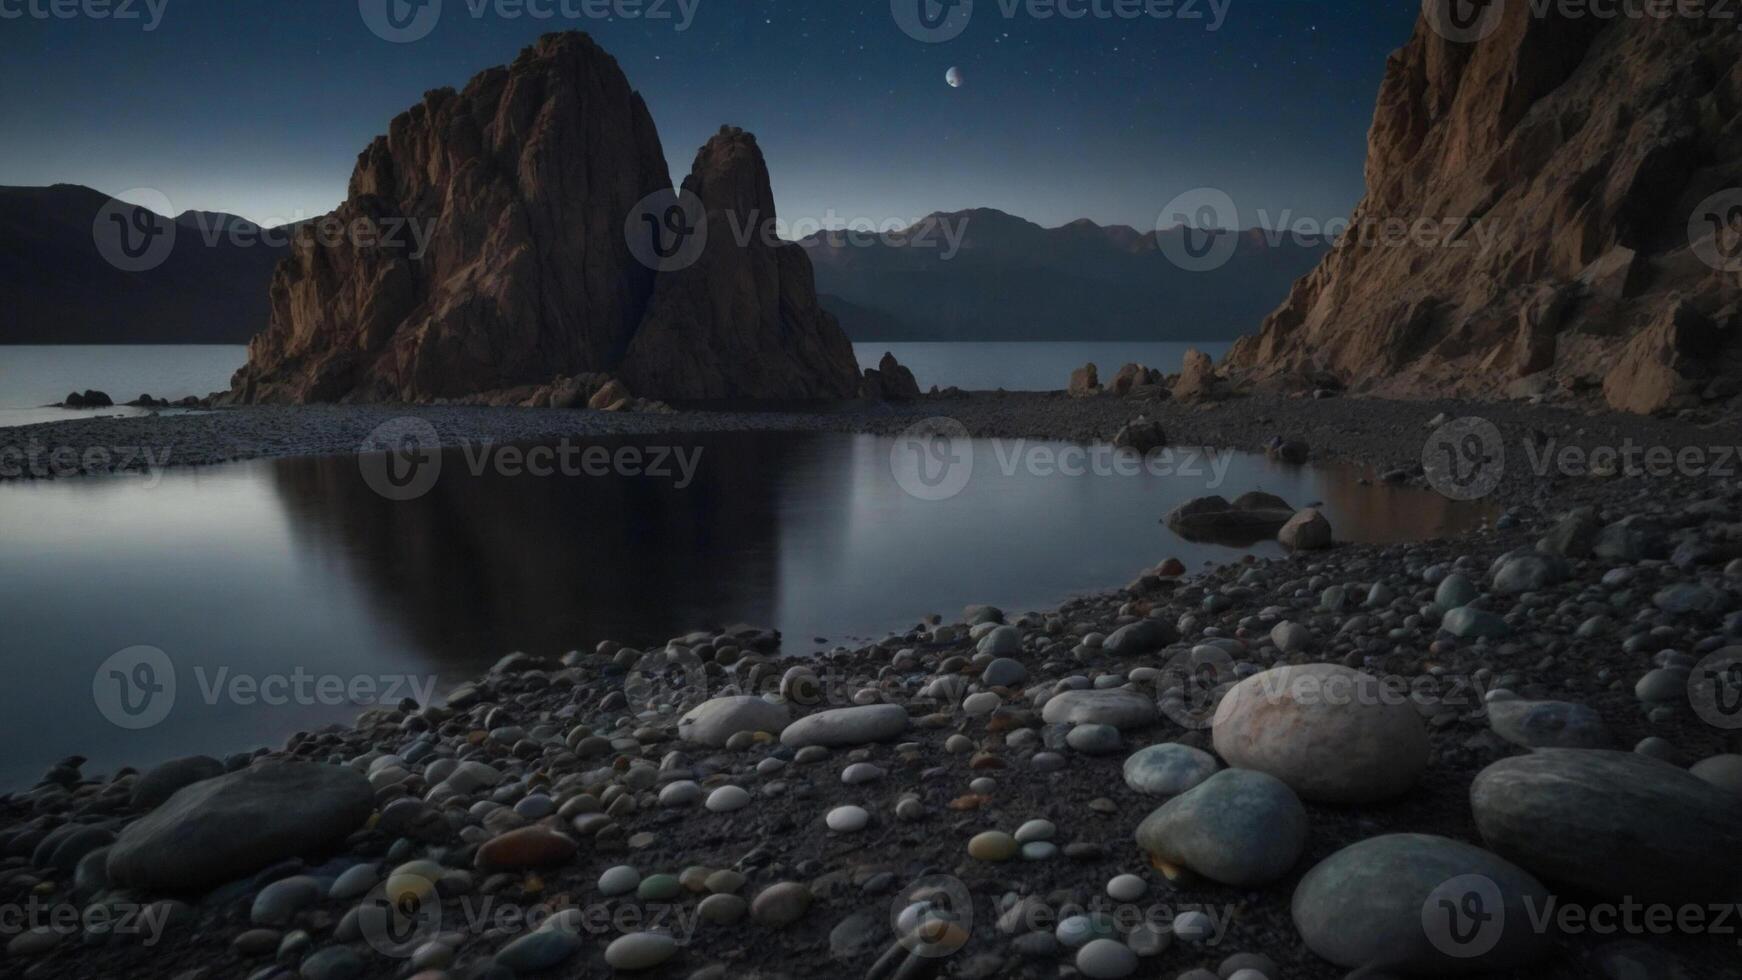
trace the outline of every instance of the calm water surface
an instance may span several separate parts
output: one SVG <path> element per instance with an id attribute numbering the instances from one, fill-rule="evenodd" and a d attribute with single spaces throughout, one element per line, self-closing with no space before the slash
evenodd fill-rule
<path id="1" fill-rule="evenodd" d="M 106 392 L 118 403 L 137 399 L 142 394 L 174 400 L 190 395 L 202 396 L 228 388 L 231 375 L 246 362 L 246 347 L 225 345 L 55 346 L 0 346 L 0 427 L 109 415 L 137 415 L 144 411 L 123 406 L 93 411 L 43 408 L 62 401 L 69 392 L 94 389 Z"/>
<path id="2" fill-rule="evenodd" d="M 685 436 L 676 446 L 700 461 L 685 487 L 680 476 L 508 476 L 449 452 L 432 490 L 410 501 L 391 501 L 371 490 L 354 458 L 270 460 L 161 474 L 0 485 L 0 611 L 8 682 L 0 690 L 0 787 L 29 783 L 62 755 L 87 754 L 94 773 L 195 752 L 220 754 L 281 742 L 290 732 L 355 717 L 344 697 L 299 697 L 269 705 L 273 679 L 363 679 L 392 701 L 415 685 L 445 691 L 515 649 L 550 657 L 609 638 L 646 646 L 692 629 L 742 622 L 782 629 L 788 652 L 800 653 L 904 629 L 933 611 L 953 619 L 969 603 L 991 602 L 1013 611 L 1048 607 L 1075 594 L 1121 585 L 1143 568 L 1175 555 L 1192 565 L 1237 559 L 1243 550 L 1180 540 L 1159 521 L 1174 504 L 1205 493 L 1275 492 L 1298 505 L 1322 500 L 1341 538 L 1365 541 L 1420 539 L 1455 532 L 1484 518 L 1481 511 L 1414 489 L 1358 485 L 1355 470 L 1284 468 L 1257 457 L 1227 456 L 1220 473 L 1063 476 L 1019 463 L 1040 443 L 976 442 L 972 479 L 949 500 L 924 500 L 905 492 L 895 474 L 917 465 L 889 439 L 819 434 Z M 134 731 L 112 721 L 119 682 L 100 668 L 117 652 L 141 644 L 165 651 L 176 685 L 162 721 Z M 1247 551 L 1279 554 L 1270 542 Z"/>

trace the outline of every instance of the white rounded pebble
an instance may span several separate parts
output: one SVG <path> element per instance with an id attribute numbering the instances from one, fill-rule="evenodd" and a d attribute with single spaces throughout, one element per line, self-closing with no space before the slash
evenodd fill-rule
<path id="1" fill-rule="evenodd" d="M 638 970 L 650 968 L 666 961 L 678 950 L 673 937 L 659 933 L 643 932 L 624 935 L 612 942 L 605 951 L 605 958 L 608 965 L 619 970 Z"/>
<path id="2" fill-rule="evenodd" d="M 963 713 L 971 717 L 976 717 L 990 714 L 1002 704 L 1002 699 L 994 692 L 978 692 L 967 697 L 962 703 Z"/>
<path id="3" fill-rule="evenodd" d="M 1019 843 L 1027 843 L 1035 841 L 1044 841 L 1052 839 L 1056 832 L 1056 827 L 1052 822 L 1042 819 L 1034 819 L 1024 823 L 1019 827 L 1014 836 Z"/>
<path id="4" fill-rule="evenodd" d="M 1078 971 L 1092 980 L 1119 980 L 1136 972 L 1138 959 L 1135 953 L 1123 944 L 1111 939 L 1096 939 L 1086 944 L 1078 951 L 1075 961 Z"/>
<path id="5" fill-rule="evenodd" d="M 668 784 L 660 792 L 658 797 L 659 803 L 663 806 L 690 806 L 700 800 L 703 794 L 700 786 L 693 781 L 683 780 Z"/>
<path id="6" fill-rule="evenodd" d="M 641 882 L 641 875 L 636 868 L 626 865 L 620 865 L 608 869 L 600 875 L 597 885 L 600 892 L 607 897 L 626 894 L 635 890 Z"/>
<path id="7" fill-rule="evenodd" d="M 1147 883 L 1141 878 L 1135 875 L 1125 874 L 1114 877 L 1107 883 L 1106 890 L 1109 897 L 1122 902 L 1130 902 L 1141 898 L 1147 891 Z"/>
<path id="8" fill-rule="evenodd" d="M 834 808 L 826 815 L 826 824 L 831 830 L 839 832 L 855 832 L 863 829 L 869 823 L 869 814 L 864 808 L 848 805 Z"/>
<path id="9" fill-rule="evenodd" d="M 853 785 L 861 784 L 877 780 L 885 776 L 885 770 L 871 763 L 856 763 L 847 767 L 841 774 L 841 780 L 844 784 Z"/>
<path id="10" fill-rule="evenodd" d="M 992 793 L 996 788 L 997 784 L 995 780 L 990 777 L 979 777 L 970 782 L 969 787 L 971 791 L 983 795 Z"/>
<path id="11" fill-rule="evenodd" d="M 751 795 L 743 788 L 733 785 L 726 785 L 715 789 L 707 798 L 705 805 L 708 810 L 719 813 L 731 812 L 742 808 L 751 802 Z"/>

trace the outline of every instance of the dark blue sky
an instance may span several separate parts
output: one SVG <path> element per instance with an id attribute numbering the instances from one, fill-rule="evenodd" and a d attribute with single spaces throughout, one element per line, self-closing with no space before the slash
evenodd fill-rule
<path id="1" fill-rule="evenodd" d="M 84 183 L 113 194 L 135 186 L 159 189 L 180 209 L 224 210 L 274 222 L 324 213 L 341 200 L 356 154 L 428 88 L 462 85 L 478 69 L 506 62 L 541 32 L 572 27 L 588 31 L 615 55 L 651 107 L 677 181 L 686 173 L 695 149 L 724 122 L 755 131 L 768 157 L 783 219 L 907 220 L 932 212 L 989 205 L 1054 226 L 1081 217 L 1148 228 L 1171 197 L 1200 185 L 1226 189 L 1239 205 L 1242 225 L 1259 224 L 1259 210 L 1328 219 L 1346 214 L 1360 195 L 1365 137 L 1386 56 L 1407 39 L 1419 6 L 1402 0 L 1215 0 L 1225 19 L 1215 31 L 1210 0 L 979 0 L 958 38 L 925 44 L 902 32 L 888 0 L 694 0 L 693 23 L 680 32 L 677 0 L 666 0 L 667 21 L 563 15 L 655 0 L 441 0 L 440 17 L 423 40 L 391 44 L 369 30 L 357 0 L 159 0 L 162 18 L 150 32 L 146 0 L 60 0 L 133 6 L 138 20 L 35 18 L 51 0 L 0 0 L 0 38 L 0 184 Z M 1097 17 L 1096 12 L 1182 9 L 1203 18 Z M 1080 19 L 1034 17 L 1054 1 L 1090 14 Z M 960 90 L 943 82 L 951 65 L 966 73 Z"/>

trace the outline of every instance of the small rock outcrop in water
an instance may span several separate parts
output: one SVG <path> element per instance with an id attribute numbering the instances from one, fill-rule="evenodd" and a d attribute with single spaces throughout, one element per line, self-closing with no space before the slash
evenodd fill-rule
<path id="1" fill-rule="evenodd" d="M 1067 389 L 1068 393 L 1074 396 L 1085 396 L 1099 393 L 1101 389 L 1097 366 L 1093 363 L 1088 363 L 1072 372 Z"/>
<path id="2" fill-rule="evenodd" d="M 1163 519 L 1168 527 L 1185 539 L 1195 541 L 1242 541 L 1250 543 L 1272 537 L 1296 515 L 1296 510 L 1283 499 L 1261 492 L 1247 492 L 1231 502 L 1220 496 L 1209 496 L 1193 499 L 1176 507 Z"/>
<path id="3" fill-rule="evenodd" d="M 642 200 L 672 186 L 662 146 L 648 111 L 613 59 L 582 33 L 545 35 L 510 65 L 481 72 L 461 91 L 438 89 L 400 117 L 361 155 L 337 217 L 344 227 L 374 226 L 379 238 L 300 235 L 271 282 L 271 319 L 231 384 L 236 402 L 425 401 L 548 385 L 558 378 L 605 371 L 622 377 L 636 394 L 651 398 L 819 398 L 851 396 L 859 378 L 847 339 L 817 305 L 804 250 L 751 237 L 741 245 L 734 231 L 775 217 L 765 164 L 750 135 L 727 130 L 704 147 L 686 185 L 719 220 L 699 261 L 687 268 L 658 274 L 631 254 L 624 227 Z"/>
<path id="4" fill-rule="evenodd" d="M 72 392 L 67 395 L 63 402 L 61 407 L 70 408 L 103 408 L 113 406 L 112 398 L 104 392 L 96 390 L 88 389 L 83 392 Z"/>
<path id="5" fill-rule="evenodd" d="M 871 400 L 892 401 L 911 401 L 919 398 L 921 394 L 919 386 L 911 371 L 897 362 L 892 353 L 886 352 L 880 361 L 878 368 L 865 370 L 860 392 L 861 397 Z"/>
<path id="6" fill-rule="evenodd" d="M 1265 322 L 1260 335 L 1242 339 L 1228 356 L 1228 366 L 1259 378 L 1300 378 L 1323 367 L 1377 394 L 1411 396 L 1451 393 L 1485 395 L 1602 387 L 1610 407 L 1640 413 L 1685 407 L 1735 391 L 1710 379 L 1742 373 L 1742 346 L 1733 343 L 1742 288 L 1734 269 L 1736 192 L 1742 137 L 1736 110 L 1742 102 L 1742 38 L 1730 20 L 1699 16 L 1573 18 L 1551 6 L 1542 17 L 1529 4 L 1494 4 L 1492 32 L 1476 42 L 1451 41 L 1422 18 L 1408 44 L 1390 59 L 1369 140 L 1366 196 L 1353 214 L 1351 233 Z M 1382 232 L 1387 223 L 1420 231 L 1419 240 L 1398 240 Z"/>

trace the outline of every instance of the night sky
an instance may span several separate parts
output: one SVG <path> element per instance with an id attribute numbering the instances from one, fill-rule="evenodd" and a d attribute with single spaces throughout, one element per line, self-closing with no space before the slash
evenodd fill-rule
<path id="1" fill-rule="evenodd" d="M 143 0 L 59 0 L 132 5 L 138 20 L 33 18 L 50 0 L 1 0 L 0 36 L 0 184 L 83 183 L 113 194 L 137 186 L 161 190 L 178 209 L 222 210 L 273 223 L 322 214 L 340 202 L 357 153 L 428 88 L 461 85 L 479 69 L 507 62 L 541 32 L 586 29 L 615 56 L 650 106 L 677 181 L 687 172 L 695 149 L 724 122 L 754 131 L 768 156 L 782 218 L 883 223 L 943 210 L 993 206 L 1053 226 L 1079 218 L 1151 228 L 1171 197 L 1198 186 L 1219 187 L 1234 196 L 1246 227 L 1285 212 L 1324 220 L 1345 215 L 1361 194 L 1365 138 L 1386 56 L 1407 39 L 1419 6 L 1398 0 L 1227 0 L 1220 29 L 1208 0 L 1192 2 L 1201 19 L 1032 17 L 1028 0 L 980 0 L 958 38 L 923 44 L 902 31 L 887 0 L 694 0 L 693 23 L 681 32 L 677 0 L 665 0 L 668 20 L 587 17 L 581 0 L 446 0 L 427 38 L 392 44 L 369 30 L 357 0 L 165 0 L 155 31 Z M 1062 0 L 1071 7 L 1108 11 L 1116 0 Z M 944 83 L 952 65 L 967 78 L 959 90 Z"/>

